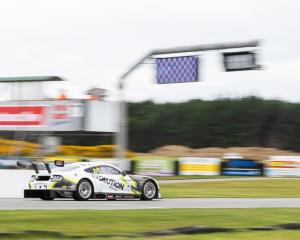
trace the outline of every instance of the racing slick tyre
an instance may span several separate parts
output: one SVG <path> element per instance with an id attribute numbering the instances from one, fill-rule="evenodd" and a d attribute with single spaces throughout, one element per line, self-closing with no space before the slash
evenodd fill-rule
<path id="1" fill-rule="evenodd" d="M 153 181 L 147 180 L 149 181 L 145 181 L 144 185 L 143 183 L 142 191 L 141 200 L 151 200 L 156 197 L 158 189 L 157 191 L 157 189 L 156 185 Z"/>
<path id="2" fill-rule="evenodd" d="M 48 197 L 44 196 L 39 198 L 42 200 L 49 201 L 56 199 L 53 197 L 46 196 Z"/>
<path id="3" fill-rule="evenodd" d="M 78 201 L 86 201 L 93 196 L 93 187 L 92 183 L 88 180 L 87 179 L 83 179 L 81 180 L 80 180 L 76 187 L 76 191 L 73 194 L 73 198 Z"/>

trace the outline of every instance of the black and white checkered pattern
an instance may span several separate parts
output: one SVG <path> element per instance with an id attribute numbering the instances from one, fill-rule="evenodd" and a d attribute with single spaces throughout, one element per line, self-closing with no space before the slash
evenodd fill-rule
<path id="1" fill-rule="evenodd" d="M 184 56 L 180 57 L 160 58 L 156 58 L 156 77 L 157 83 L 161 84 L 178 83 L 190 82 L 194 82 L 198 81 L 198 57 L 196 56 Z"/>

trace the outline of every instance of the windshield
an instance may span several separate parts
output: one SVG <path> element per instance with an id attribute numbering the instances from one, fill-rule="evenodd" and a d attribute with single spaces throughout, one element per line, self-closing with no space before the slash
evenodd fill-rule
<path id="1" fill-rule="evenodd" d="M 62 172 L 71 171 L 75 169 L 79 168 L 79 166 L 69 165 L 67 165 L 63 167 L 55 167 L 53 170 L 53 171 L 58 172 Z"/>

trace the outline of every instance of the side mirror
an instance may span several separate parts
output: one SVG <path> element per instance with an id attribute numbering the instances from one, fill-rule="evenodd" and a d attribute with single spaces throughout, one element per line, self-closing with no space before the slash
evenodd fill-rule
<path id="1" fill-rule="evenodd" d="M 122 176 L 126 176 L 128 174 L 124 171 L 122 171 Z"/>
<path id="2" fill-rule="evenodd" d="M 55 160 L 54 162 L 55 166 L 60 167 L 64 167 L 64 161 L 60 160 Z"/>

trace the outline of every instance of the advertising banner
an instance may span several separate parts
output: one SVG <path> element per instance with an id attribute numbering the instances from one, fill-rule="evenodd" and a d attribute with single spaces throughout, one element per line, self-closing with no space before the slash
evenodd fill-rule
<path id="1" fill-rule="evenodd" d="M 221 175 L 238 176 L 259 176 L 263 175 L 263 165 L 256 161 L 257 160 L 238 158 L 234 158 L 232 159 L 228 159 L 224 160 L 221 164 Z"/>
<path id="2" fill-rule="evenodd" d="M 267 162 L 266 160 L 266 165 L 265 170 L 266 176 L 273 177 L 299 177 L 300 175 L 300 156 L 270 156 L 269 160 Z"/>
<path id="3" fill-rule="evenodd" d="M 176 163 L 175 159 L 171 158 L 163 157 L 154 157 L 151 156 L 147 157 L 143 157 L 135 158 L 134 165 L 134 173 L 140 175 L 161 176 L 174 176 L 176 173 Z"/>
<path id="4" fill-rule="evenodd" d="M 0 130 L 15 131 L 75 131 L 82 130 L 83 112 L 83 103 L 79 100 L 59 100 L 55 101 L 8 101 L 0 103 Z"/>
<path id="5" fill-rule="evenodd" d="M 40 126 L 44 124 L 44 117 L 45 107 L 43 106 L 0 106 L 0 126 Z"/>
<path id="6" fill-rule="evenodd" d="M 220 174 L 220 159 L 216 158 L 208 158 L 188 157 L 183 157 L 179 158 L 179 175 L 202 175 L 215 176 Z"/>
<path id="7" fill-rule="evenodd" d="M 74 99 L 72 100 L 65 100 L 15 101 L 4 101 L 0 102 L 0 130 L 9 131 L 78 131 L 103 132 L 116 132 L 118 129 L 117 119 L 118 119 L 118 102 L 107 101 L 89 100 Z"/>

